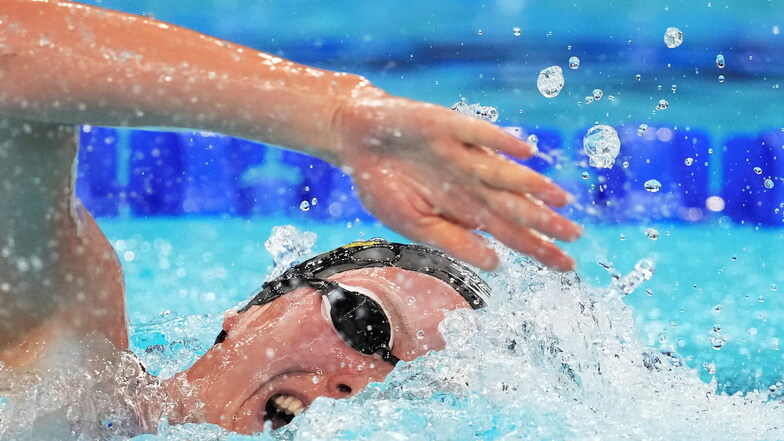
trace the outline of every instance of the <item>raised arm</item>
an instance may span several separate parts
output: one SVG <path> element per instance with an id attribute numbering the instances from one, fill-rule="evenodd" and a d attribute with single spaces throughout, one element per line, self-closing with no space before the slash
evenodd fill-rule
<path id="1" fill-rule="evenodd" d="M 576 239 L 581 229 L 546 207 L 566 205 L 569 196 L 547 178 L 501 157 L 497 150 L 523 158 L 531 155 L 533 149 L 492 124 L 460 116 L 445 108 L 387 95 L 360 76 L 314 69 L 158 21 L 62 1 L 3 0 L 0 4 L 4 42 L 0 49 L 0 115 L 49 122 L 119 126 L 164 126 L 197 128 L 280 145 L 322 157 L 352 174 L 363 202 L 382 222 L 409 237 L 441 248 L 470 263 L 489 270 L 498 263 L 494 251 L 474 229 L 486 230 L 508 245 L 560 270 L 573 268 L 574 262 L 543 235 L 564 240 Z"/>

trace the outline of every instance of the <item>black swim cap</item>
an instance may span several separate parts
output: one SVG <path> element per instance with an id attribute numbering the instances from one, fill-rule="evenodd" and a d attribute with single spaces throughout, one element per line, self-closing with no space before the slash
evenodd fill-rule
<path id="1" fill-rule="evenodd" d="M 380 239 L 372 239 L 368 241 L 359 241 L 316 256 L 290 268 L 276 279 L 266 282 L 250 302 L 237 312 L 243 312 L 253 306 L 266 304 L 293 290 L 306 285 L 305 280 L 314 279 L 324 280 L 333 275 L 350 270 L 377 267 L 388 267 L 414 271 L 434 277 L 447 283 L 452 287 L 475 309 L 484 307 L 491 290 L 480 277 L 464 264 L 448 256 L 443 252 L 420 245 L 395 243 Z"/>

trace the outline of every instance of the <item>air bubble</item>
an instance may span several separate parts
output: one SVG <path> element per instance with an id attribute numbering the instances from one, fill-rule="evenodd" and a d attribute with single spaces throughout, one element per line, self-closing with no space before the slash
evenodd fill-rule
<path id="1" fill-rule="evenodd" d="M 711 344 L 714 350 L 720 350 L 726 343 L 726 341 L 722 336 L 718 335 L 719 336 L 711 336 L 710 338 Z"/>
<path id="2" fill-rule="evenodd" d="M 668 48 L 675 48 L 681 45 L 683 41 L 683 35 L 682 31 L 675 27 L 668 27 L 664 35 L 664 42 Z"/>
<path id="3" fill-rule="evenodd" d="M 770 179 L 766 179 L 764 182 L 764 187 L 768 189 L 770 189 L 774 187 L 774 182 Z"/>
<path id="4" fill-rule="evenodd" d="M 451 109 L 461 114 L 479 119 L 487 120 L 492 122 L 496 122 L 498 118 L 498 112 L 494 107 L 488 106 L 482 106 L 478 103 L 472 104 L 468 104 L 465 98 L 461 98 L 461 101 L 456 103 L 451 106 Z"/>
<path id="5" fill-rule="evenodd" d="M 649 192 L 656 192 L 660 191 L 661 187 L 661 183 L 657 180 L 656 179 L 652 179 L 647 181 L 644 183 L 644 188 Z"/>
<path id="6" fill-rule="evenodd" d="M 584 137 L 583 142 L 584 151 L 590 158 L 589 163 L 591 166 L 599 168 L 610 168 L 614 165 L 615 159 L 620 151 L 620 140 L 617 133 L 614 128 L 606 125 L 595 125 L 587 131 Z"/>
<path id="7" fill-rule="evenodd" d="M 649 239 L 654 240 L 658 239 L 659 235 L 659 233 L 657 230 L 652 228 L 649 228 L 644 231 L 646 235 Z"/>
<path id="8" fill-rule="evenodd" d="M 562 69 L 558 66 L 552 66 L 542 70 L 539 74 L 537 81 L 537 85 L 538 89 L 542 95 L 548 98 L 552 98 L 558 95 L 561 91 L 564 85 L 564 79 Z"/>
<path id="9" fill-rule="evenodd" d="M 668 108 L 669 107 L 669 103 L 665 100 L 663 99 L 659 101 L 656 107 L 656 110 L 664 110 Z"/>
<path id="10" fill-rule="evenodd" d="M 647 131 L 648 127 L 647 124 L 640 124 L 637 132 L 638 136 L 643 136 L 643 134 Z"/>
<path id="11" fill-rule="evenodd" d="M 575 56 L 571 56 L 568 61 L 569 65 L 570 68 L 574 70 L 578 69 L 580 66 L 580 59 Z"/>
<path id="12" fill-rule="evenodd" d="M 758 175 L 762 174 L 762 169 L 759 167 L 754 167 L 753 169 L 754 173 L 756 173 Z"/>
<path id="13" fill-rule="evenodd" d="M 717 67 L 722 68 L 726 67 L 725 66 L 725 59 L 723 55 L 722 54 L 718 54 L 716 57 L 716 63 Z"/>
<path id="14" fill-rule="evenodd" d="M 599 100 L 601 99 L 603 95 L 603 91 L 600 89 L 594 89 L 593 92 L 593 97 L 595 100 Z"/>

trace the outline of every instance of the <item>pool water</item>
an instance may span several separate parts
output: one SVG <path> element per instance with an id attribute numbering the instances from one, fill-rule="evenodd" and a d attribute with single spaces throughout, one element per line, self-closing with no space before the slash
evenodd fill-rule
<path id="1" fill-rule="evenodd" d="M 294 439 L 385 439 L 393 434 L 401 439 L 460 439 L 465 430 L 481 439 L 564 439 L 577 437 L 718 439 L 731 432 L 735 439 L 778 439 L 784 435 L 777 425 L 784 413 L 778 404 L 782 378 L 780 345 L 782 300 L 777 282 L 782 280 L 781 247 L 766 247 L 781 240 L 782 231 L 738 227 L 720 223 L 716 225 L 688 226 L 680 224 L 622 225 L 587 225 L 585 239 L 569 247 L 578 259 L 579 277 L 548 272 L 503 249 L 504 265 L 499 273 L 485 275 L 495 292 L 487 311 L 455 314 L 443 327 L 449 348 L 399 368 L 385 381 L 348 400 L 320 399 L 288 428 L 272 436 Z M 167 376 L 183 368 L 212 344 L 225 310 L 246 300 L 272 270 L 273 260 L 263 247 L 274 225 L 285 225 L 293 219 L 173 219 L 99 221 L 119 253 L 126 273 L 133 348 L 152 372 Z M 384 227 L 370 223 L 343 224 L 305 223 L 298 219 L 298 227 L 318 234 L 312 253 L 328 250 L 352 240 L 378 236 L 400 239 Z M 655 261 L 655 274 L 628 295 L 608 295 L 614 272 L 625 276 L 641 258 Z M 139 439 L 188 439 L 194 436 L 245 440 L 205 424 L 166 428 L 157 437 L 144 436 Z M 654 227 L 661 234 L 655 241 L 646 236 L 645 229 Z"/>

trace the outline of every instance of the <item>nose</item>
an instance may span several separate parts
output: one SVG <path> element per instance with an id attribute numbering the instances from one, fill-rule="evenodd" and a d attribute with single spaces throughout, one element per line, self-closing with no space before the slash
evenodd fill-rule
<path id="1" fill-rule="evenodd" d="M 330 393 L 339 398 L 348 397 L 360 391 L 371 382 L 381 382 L 392 369 L 392 365 L 388 366 L 377 366 L 373 368 L 367 368 L 360 370 L 343 370 L 340 372 L 328 374 L 327 387 Z"/>

